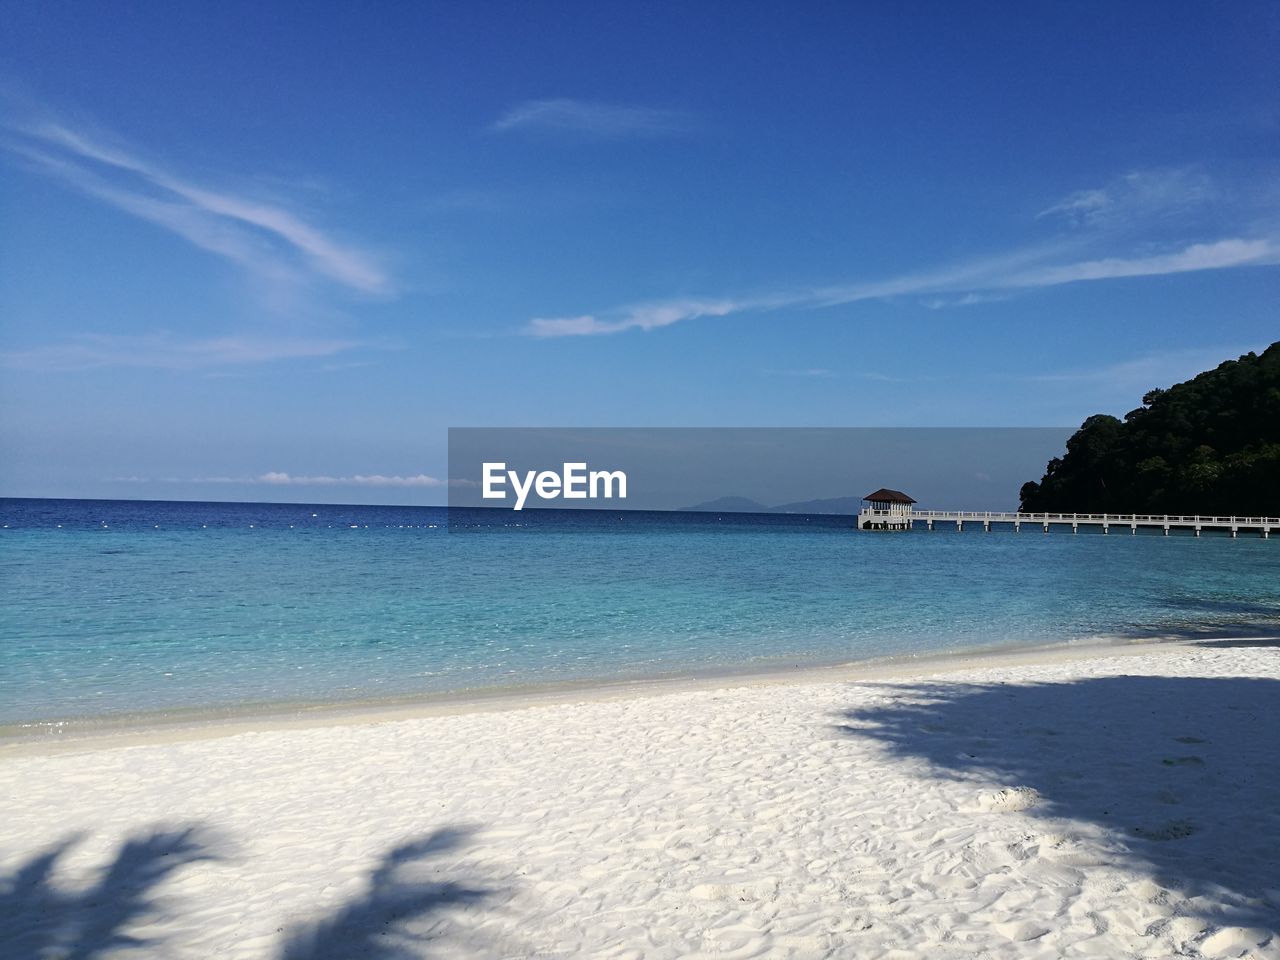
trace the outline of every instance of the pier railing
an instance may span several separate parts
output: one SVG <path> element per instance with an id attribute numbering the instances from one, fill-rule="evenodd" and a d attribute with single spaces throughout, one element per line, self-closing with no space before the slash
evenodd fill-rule
<path id="1" fill-rule="evenodd" d="M 1080 522 L 1109 523 L 1120 525 L 1131 522 L 1161 524 L 1166 522 L 1180 524 L 1233 524 L 1254 526 L 1265 525 L 1280 526 L 1280 517 L 1251 517 L 1195 515 L 1108 514 L 1086 513 L 1025 513 L 1019 512 L 914 510 L 906 515 L 908 519 L 983 520 L 1011 522 L 1016 521 L 1032 523 L 1040 522 L 1063 523 Z M 863 514 L 890 517 L 891 511 L 869 511 Z"/>
<path id="2" fill-rule="evenodd" d="M 1109 532 L 1110 527 L 1128 527 L 1134 534 L 1140 526 L 1161 528 L 1166 534 L 1172 529 L 1193 529 L 1198 536 L 1202 529 L 1229 530 L 1234 537 L 1241 530 L 1259 531 L 1266 538 L 1273 529 L 1280 530 L 1280 517 L 1259 517 L 1212 515 L 1183 515 L 1021 512 L 924 510 L 889 510 L 867 508 L 858 513 L 858 528 L 883 529 L 911 529 L 918 520 L 932 530 L 935 523 L 955 523 L 958 530 L 963 530 L 965 523 L 980 523 L 986 531 L 994 524 L 1011 524 L 1016 531 L 1024 524 L 1042 526 L 1047 533 L 1051 525 L 1070 525 L 1075 532 L 1081 525 L 1102 527 L 1104 532 Z"/>

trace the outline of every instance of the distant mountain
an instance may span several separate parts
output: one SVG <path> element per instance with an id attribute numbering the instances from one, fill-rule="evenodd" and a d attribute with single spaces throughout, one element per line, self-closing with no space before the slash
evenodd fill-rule
<path id="1" fill-rule="evenodd" d="M 726 496 L 707 501 L 681 509 L 685 512 L 726 512 L 749 513 L 763 513 L 772 512 L 768 506 L 748 498 L 733 496 Z"/>
<path id="2" fill-rule="evenodd" d="M 830 514 L 839 515 L 856 513 L 861 500 L 856 497 L 845 497 L 792 502 L 772 507 L 746 497 L 726 496 L 681 509 L 686 512 L 780 513 L 789 514 Z"/>
<path id="3" fill-rule="evenodd" d="M 1170 388 L 1150 390 L 1142 399 L 1142 405 L 1126 414 L 1123 420 L 1101 414 L 1089 417 L 1067 443 L 1064 456 L 1051 460 L 1040 482 L 1028 481 L 1021 489 L 1021 509 L 1025 512 L 1088 512 L 1270 516 L 1280 515 L 1280 345 L 1277 341 L 1260 354 L 1250 353 Z"/>
<path id="4" fill-rule="evenodd" d="M 845 515 L 858 513 L 862 500 L 858 497 L 849 496 L 845 497 L 799 501 L 785 504 L 770 508 L 768 512 L 781 513 Z"/>

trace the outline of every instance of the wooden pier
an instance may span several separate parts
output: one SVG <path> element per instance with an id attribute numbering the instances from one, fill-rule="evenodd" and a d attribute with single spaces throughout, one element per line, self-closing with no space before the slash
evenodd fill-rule
<path id="1" fill-rule="evenodd" d="M 1241 532 L 1252 532 L 1268 539 L 1271 530 L 1280 530 L 1280 517 L 1260 517 L 1112 514 L 1038 513 L 914 510 L 911 505 L 890 508 L 863 508 L 857 516 L 858 530 L 912 530 L 917 523 L 922 523 L 931 531 L 936 524 L 953 524 L 958 532 L 962 532 L 966 524 L 979 525 L 988 533 L 994 525 L 1009 525 L 1017 533 L 1023 526 L 1040 527 L 1046 535 L 1052 526 L 1070 527 L 1074 534 L 1082 527 L 1100 527 L 1104 535 L 1114 528 L 1136 535 L 1140 527 L 1161 529 L 1166 536 L 1173 530 L 1188 530 L 1199 536 L 1203 530 L 1223 530 L 1235 537 Z"/>

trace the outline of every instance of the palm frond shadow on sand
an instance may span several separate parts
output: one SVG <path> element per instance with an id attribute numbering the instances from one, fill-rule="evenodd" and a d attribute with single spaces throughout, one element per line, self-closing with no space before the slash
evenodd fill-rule
<path id="1" fill-rule="evenodd" d="M 1115 857 L 1147 874 L 1162 887 L 1178 890 L 1205 907 L 1204 920 L 1280 930 L 1280 680 L 1242 677 L 1172 677 L 1136 675 L 1026 684 L 921 684 L 886 687 L 890 697 L 882 704 L 846 712 L 838 729 L 851 736 L 876 739 L 895 755 L 926 760 L 934 772 L 991 788 L 1030 787 L 1039 797 L 1025 813 L 1040 817 L 1083 821 L 1101 827 Z"/>
<path id="2" fill-rule="evenodd" d="M 402 844 L 388 851 L 370 873 L 367 894 L 349 902 L 331 915 L 290 931 L 280 954 L 281 960 L 345 960 L 356 957 L 378 960 L 429 956 L 433 939 L 446 932 L 433 927 L 440 911 L 450 908 L 477 904 L 493 892 L 451 880 L 425 880 L 414 876 L 426 869 L 426 860 L 460 847 L 475 831 L 469 827 L 441 828 L 422 839 Z M 439 943 L 440 951 L 449 950 L 447 935 Z"/>
<path id="3" fill-rule="evenodd" d="M 87 960 L 115 949 L 154 947 L 156 942 L 130 933 L 130 928 L 161 913 L 154 900 L 156 889 L 177 871 L 193 863 L 216 859 L 208 850 L 209 832 L 199 825 L 158 829 L 133 835 L 123 842 L 96 882 L 84 889 L 70 890 L 55 883 L 55 873 L 64 857 L 85 838 L 83 834 L 72 834 L 29 858 L 12 872 L 0 876 L 0 955 L 9 960 L 39 960 L 52 954 L 67 960 Z"/>
<path id="4" fill-rule="evenodd" d="M 140 926 L 172 918 L 181 905 L 163 896 L 163 885 L 178 872 L 195 863 L 222 859 L 211 851 L 223 841 L 203 825 L 142 831 L 125 840 L 88 888 L 72 888 L 58 880 L 59 869 L 67 855 L 84 840 L 84 833 L 71 834 L 0 874 L 0 957 L 4 960 L 42 960 L 53 955 L 63 960 L 90 960 L 115 951 L 137 949 L 139 956 L 165 956 L 165 946 L 160 937 L 137 932 Z M 367 892 L 319 919 L 287 930 L 277 954 L 280 960 L 346 960 L 355 956 L 375 960 L 432 956 L 433 946 L 446 951 L 456 930 L 440 930 L 438 913 L 447 908 L 480 903 L 491 891 L 438 877 L 429 860 L 461 846 L 474 831 L 466 826 L 441 829 L 388 850 L 369 872 Z"/>

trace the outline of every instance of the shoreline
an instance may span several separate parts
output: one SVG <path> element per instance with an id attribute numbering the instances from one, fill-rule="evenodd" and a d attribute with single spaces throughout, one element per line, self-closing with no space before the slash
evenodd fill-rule
<path id="1" fill-rule="evenodd" d="M 481 688 L 387 698 L 246 705 L 0 725 L 0 759 L 93 751 L 139 745 L 214 739 L 252 732 L 339 727 L 481 713 L 501 713 L 537 707 L 651 698 L 690 692 L 878 680 L 894 680 L 979 669 L 1060 664 L 1096 658 L 1177 652 L 1190 646 L 1280 640 L 1272 631 L 1207 632 L 1145 637 L 1113 636 L 1035 644 L 998 644 L 911 655 L 893 655 L 827 663 L 719 668 L 613 680 L 598 678 Z"/>

